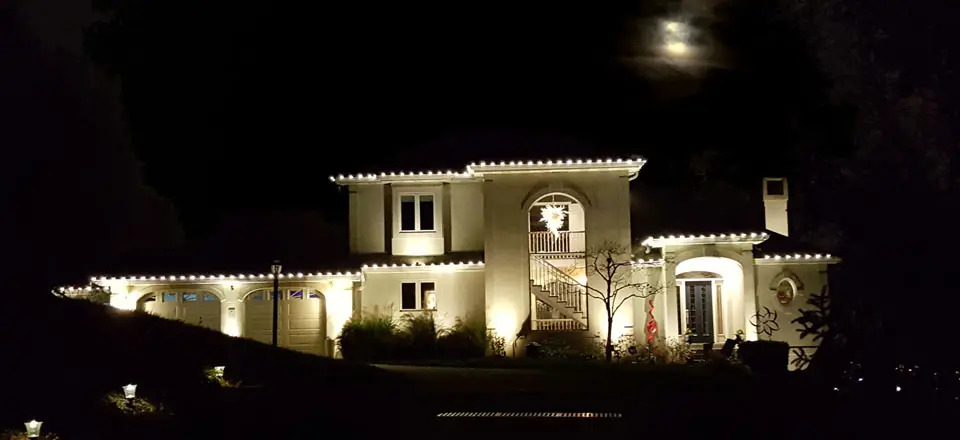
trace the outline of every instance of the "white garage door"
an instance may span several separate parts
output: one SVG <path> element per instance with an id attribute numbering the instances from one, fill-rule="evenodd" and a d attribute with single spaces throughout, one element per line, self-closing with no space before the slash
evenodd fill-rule
<path id="1" fill-rule="evenodd" d="M 314 290 L 298 288 L 282 288 L 279 293 L 280 300 L 278 316 L 278 344 L 283 347 L 302 352 L 319 355 L 326 355 L 325 312 L 322 294 Z M 268 344 L 272 343 L 272 321 L 273 312 L 272 289 L 264 289 L 251 292 L 244 300 L 244 327 L 243 336 Z"/>
<path id="2" fill-rule="evenodd" d="M 152 314 L 169 319 L 173 319 L 219 331 L 221 331 L 221 299 L 212 293 L 201 291 L 181 291 L 179 292 L 157 292 L 146 295 L 138 302 L 138 308 Z"/>

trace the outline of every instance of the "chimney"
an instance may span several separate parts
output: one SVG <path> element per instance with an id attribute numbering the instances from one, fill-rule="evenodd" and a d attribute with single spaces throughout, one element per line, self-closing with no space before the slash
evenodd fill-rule
<path id="1" fill-rule="evenodd" d="M 765 213 L 765 228 L 770 231 L 780 234 L 787 237 L 789 232 L 788 223 L 788 187 L 786 178 L 763 178 L 763 198 Z"/>

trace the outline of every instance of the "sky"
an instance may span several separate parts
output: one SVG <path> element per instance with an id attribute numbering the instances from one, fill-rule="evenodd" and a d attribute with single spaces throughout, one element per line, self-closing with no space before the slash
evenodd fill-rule
<path id="1" fill-rule="evenodd" d="M 706 27 L 719 20 L 696 2 L 678 3 L 671 8 L 625 6 L 627 2 L 594 7 L 512 7 L 509 14 L 493 7 L 427 9 L 412 5 L 371 14 L 350 5 L 317 16 L 274 8 L 178 8 L 178 2 L 166 2 L 131 34 L 109 55 L 126 54 L 131 71 L 123 85 L 126 99 L 101 117 L 115 122 L 109 130 L 126 137 L 133 159 L 121 166 L 175 208 L 187 252 L 197 259 L 184 265 L 236 266 L 297 245 L 320 252 L 298 252 L 289 257 L 307 263 L 318 255 L 342 252 L 347 203 L 344 191 L 329 182 L 328 176 L 343 173 L 462 168 L 469 162 L 484 160 L 646 156 L 650 161 L 637 181 L 642 234 L 657 232 L 666 218 L 680 227 L 718 218 L 731 228 L 757 223 L 761 207 L 756 199 L 743 202 L 742 217 L 735 210 L 722 212 L 703 195 L 696 201 L 697 176 L 713 173 L 758 197 L 760 177 L 784 172 L 769 149 L 786 148 L 789 127 L 782 126 L 787 107 L 803 108 L 806 95 L 816 95 L 815 84 L 770 94 L 768 89 L 794 77 L 809 78 L 802 58 L 770 54 L 760 63 L 737 61 L 715 43 L 716 54 L 704 58 L 713 70 L 682 69 L 650 61 L 651 31 L 659 28 L 661 19 L 685 10 L 691 22 Z M 49 48 L 62 48 L 78 63 L 83 63 L 82 29 L 93 17 L 85 0 L 40 0 L 21 3 L 21 19 L 29 33 Z M 117 84 L 98 73 L 90 76 L 106 101 L 117 101 Z M 765 29 L 742 16 L 736 24 L 757 34 Z M 726 39 L 738 39 L 737 30 L 720 28 Z M 731 196 L 712 186 L 716 200 Z M 147 216 L 166 219 L 167 212 Z"/>

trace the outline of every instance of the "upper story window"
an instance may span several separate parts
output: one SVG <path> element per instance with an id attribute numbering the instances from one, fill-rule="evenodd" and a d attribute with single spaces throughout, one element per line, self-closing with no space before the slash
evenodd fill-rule
<path id="1" fill-rule="evenodd" d="M 400 232 L 407 232 L 435 231 L 435 209 L 434 196 L 429 194 L 408 194 L 400 196 Z"/>
<path id="2" fill-rule="evenodd" d="M 403 282 L 401 290 L 401 310 L 436 310 L 437 306 L 435 282 Z"/>

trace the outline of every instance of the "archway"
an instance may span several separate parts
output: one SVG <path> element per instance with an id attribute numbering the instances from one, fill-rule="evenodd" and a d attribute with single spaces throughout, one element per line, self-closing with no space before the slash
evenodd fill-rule
<path id="1" fill-rule="evenodd" d="M 551 192 L 542 195 L 532 202 L 527 210 L 528 222 L 528 252 L 530 261 L 531 299 L 531 321 L 533 330 L 550 331 L 578 331 L 587 329 L 587 297 L 582 286 L 586 284 L 585 256 L 586 246 L 584 205 L 576 198 L 565 192 Z"/>
<path id="2" fill-rule="evenodd" d="M 690 343 L 703 343 L 722 342 L 740 329 L 735 323 L 743 321 L 743 268 L 737 261 L 722 257 L 695 257 L 679 262 L 676 268 L 676 281 L 678 294 L 675 299 L 677 312 L 678 334 L 688 334 Z"/>
<path id="3" fill-rule="evenodd" d="M 282 287 L 279 292 L 278 327 L 278 345 L 292 350 L 319 355 L 327 355 L 326 330 L 326 307 L 324 295 L 319 290 L 302 287 Z M 250 291 L 243 299 L 244 313 L 243 336 L 267 344 L 272 343 L 273 315 L 273 302 L 272 287 Z"/>
<path id="4" fill-rule="evenodd" d="M 160 289 L 143 294 L 137 301 L 137 309 L 157 316 L 180 321 L 214 330 L 221 331 L 221 305 L 222 299 L 218 293 L 209 290 L 183 289 L 170 288 L 172 289 Z"/>

